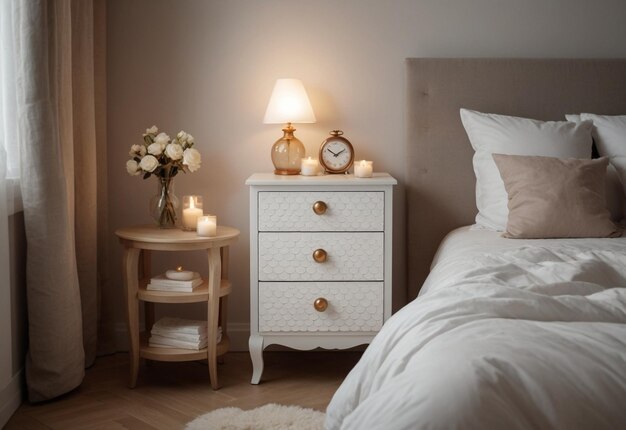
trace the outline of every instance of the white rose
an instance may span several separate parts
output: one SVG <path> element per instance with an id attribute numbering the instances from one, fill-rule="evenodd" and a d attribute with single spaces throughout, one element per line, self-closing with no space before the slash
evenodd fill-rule
<path id="1" fill-rule="evenodd" d="M 161 145 L 161 151 L 163 151 L 164 150 L 166 145 L 170 142 L 170 138 L 167 134 L 162 132 L 158 134 L 155 138 L 155 143 L 157 143 Z"/>
<path id="2" fill-rule="evenodd" d="M 187 134 L 187 141 L 191 146 L 195 141 L 194 137 L 190 134 Z"/>
<path id="3" fill-rule="evenodd" d="M 200 168 L 201 160 L 201 155 L 198 150 L 191 148 L 187 148 L 189 149 L 184 150 L 183 157 L 183 164 L 188 166 L 190 172 L 194 172 Z"/>
<path id="4" fill-rule="evenodd" d="M 146 149 L 144 145 L 140 145 L 134 144 L 136 145 L 132 145 L 130 150 L 129 153 L 130 156 L 134 156 L 139 155 L 137 156 L 143 157 L 146 153 Z"/>
<path id="5" fill-rule="evenodd" d="M 126 168 L 128 173 L 133 176 L 141 174 L 138 163 L 135 160 L 131 159 L 126 162 Z"/>
<path id="6" fill-rule="evenodd" d="M 163 151 L 163 146 L 159 143 L 156 142 L 149 145 L 147 150 L 149 154 L 156 156 L 160 155 Z"/>
<path id="7" fill-rule="evenodd" d="M 158 133 L 158 129 L 156 125 L 153 125 L 153 126 L 147 129 L 146 130 L 146 134 L 151 134 L 156 135 Z"/>
<path id="8" fill-rule="evenodd" d="M 171 143 L 166 146 L 165 153 L 167 156 L 173 160 L 178 160 L 182 158 L 183 154 L 183 149 L 180 144 L 175 143 Z"/>
<path id="9" fill-rule="evenodd" d="M 150 155 L 145 155 L 147 156 L 143 157 L 139 164 L 139 167 L 143 170 L 147 172 L 152 172 L 158 167 L 159 163 L 157 159 L 154 156 Z"/>
<path id="10" fill-rule="evenodd" d="M 188 134 L 185 132 L 181 130 L 177 135 L 177 138 L 182 141 L 185 141 L 187 138 Z"/>

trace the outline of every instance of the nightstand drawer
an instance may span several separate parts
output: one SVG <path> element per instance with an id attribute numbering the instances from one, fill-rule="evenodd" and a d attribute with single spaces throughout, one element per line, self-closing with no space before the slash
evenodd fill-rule
<path id="1" fill-rule="evenodd" d="M 284 282 L 259 282 L 259 332 L 374 332 L 379 330 L 383 323 L 383 282 L 351 282 L 347 283 L 327 282 L 300 283 Z M 325 299 L 326 306 L 324 310 L 317 311 L 314 304 L 317 299 Z"/>
<path id="2" fill-rule="evenodd" d="M 384 231 L 384 192 L 369 191 L 365 192 L 358 191 L 350 192 L 275 192 L 258 192 L 258 217 L 259 231 Z"/>
<path id="3" fill-rule="evenodd" d="M 260 281 L 380 281 L 384 279 L 384 233 L 355 233 L 339 232 L 337 233 L 259 233 L 258 242 L 258 276 Z M 316 261 L 313 254 L 317 252 L 318 259 L 323 261 Z"/>

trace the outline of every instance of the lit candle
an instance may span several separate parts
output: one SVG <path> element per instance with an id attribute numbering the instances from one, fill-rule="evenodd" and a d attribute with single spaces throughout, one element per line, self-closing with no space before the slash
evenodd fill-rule
<path id="1" fill-rule="evenodd" d="M 198 236 L 207 237 L 212 237 L 216 236 L 217 232 L 217 217 L 214 215 L 204 215 L 199 217 L 198 216 L 197 227 L 197 232 Z"/>
<path id="2" fill-rule="evenodd" d="M 301 175 L 308 176 L 315 176 L 319 174 L 320 169 L 320 165 L 318 159 L 313 159 L 309 156 L 308 158 L 301 160 Z"/>
<path id="3" fill-rule="evenodd" d="M 174 280 L 179 280 L 184 281 L 193 279 L 195 275 L 195 272 L 183 270 L 183 266 L 179 266 L 174 270 L 167 270 L 165 274 L 166 278 Z"/>
<path id="4" fill-rule="evenodd" d="M 354 166 L 354 171 L 355 177 L 362 178 L 369 178 L 373 176 L 373 161 L 362 160 L 356 162 Z"/>
<path id="5" fill-rule="evenodd" d="M 202 196 L 192 196 L 183 196 L 183 217 L 182 221 L 183 225 L 183 229 L 188 231 L 192 231 L 196 230 L 198 216 L 199 217 L 203 215 L 202 202 Z"/>

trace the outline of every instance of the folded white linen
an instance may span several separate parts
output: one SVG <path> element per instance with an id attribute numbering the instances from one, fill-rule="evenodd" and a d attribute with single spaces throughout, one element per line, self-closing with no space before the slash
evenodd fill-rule
<path id="1" fill-rule="evenodd" d="M 206 341 L 208 337 L 206 333 L 200 334 L 176 333 L 165 331 L 157 330 L 153 329 L 150 334 L 153 336 L 157 336 L 188 342 L 196 342 Z"/>
<path id="2" fill-rule="evenodd" d="M 207 333 L 207 321 L 197 320 L 188 320 L 179 318 L 167 317 L 163 317 L 152 326 L 159 330 L 166 330 L 172 332 L 176 332 L 194 334 Z"/>
<path id="3" fill-rule="evenodd" d="M 193 334 L 187 333 L 174 330 L 175 331 L 171 331 L 167 329 L 162 329 L 153 327 L 150 333 L 153 335 L 157 335 L 170 338 L 191 342 L 196 342 L 207 339 L 209 333 Z M 218 334 L 222 334 L 222 329 L 220 325 L 218 328 Z"/>
<path id="4" fill-rule="evenodd" d="M 159 336 L 152 335 L 149 339 L 149 346 L 160 347 L 165 347 L 186 349 L 199 350 L 207 347 L 208 339 L 198 342 L 190 342 Z M 221 339 L 221 334 L 218 337 L 218 344 Z"/>
<path id="5" fill-rule="evenodd" d="M 208 345 L 202 345 L 194 344 L 186 342 L 161 342 L 157 340 L 153 340 L 152 337 L 149 341 L 149 346 L 157 348 L 172 348 L 194 350 L 198 351 L 205 348 Z"/>
<path id="6" fill-rule="evenodd" d="M 520 429 L 533 428 L 604 429 L 621 428 L 626 421 L 626 410 L 623 406 L 626 391 L 626 243 L 613 239 L 602 239 L 607 246 L 588 247 L 588 242 L 567 241 L 553 248 L 539 246 L 544 241 L 528 242 L 518 249 L 467 252 L 442 261 L 433 268 L 429 290 L 393 316 L 384 326 L 335 394 L 327 410 L 326 429 L 371 429 Z"/>

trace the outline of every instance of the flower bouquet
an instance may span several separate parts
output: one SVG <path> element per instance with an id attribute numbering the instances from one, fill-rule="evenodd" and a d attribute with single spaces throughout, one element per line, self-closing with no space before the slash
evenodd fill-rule
<path id="1" fill-rule="evenodd" d="M 200 168 L 201 160 L 201 155 L 193 146 L 195 142 L 192 135 L 183 131 L 179 132 L 173 140 L 166 133 L 160 132 L 156 126 L 151 126 L 143 136 L 143 144 L 132 144 L 129 154 L 132 158 L 126 162 L 126 167 L 129 174 L 133 176 L 142 175 L 144 180 L 153 175 L 159 179 L 159 192 L 151 199 L 150 206 L 152 215 L 160 228 L 171 228 L 176 226 L 179 202 L 173 191 L 173 178 L 180 172 L 194 172 Z"/>

